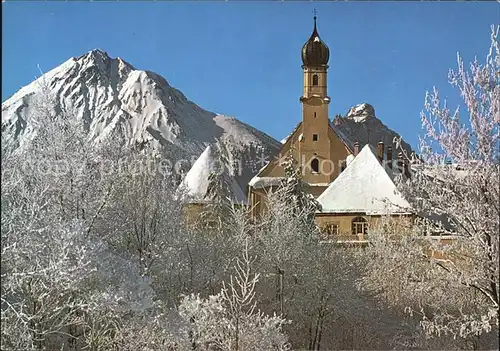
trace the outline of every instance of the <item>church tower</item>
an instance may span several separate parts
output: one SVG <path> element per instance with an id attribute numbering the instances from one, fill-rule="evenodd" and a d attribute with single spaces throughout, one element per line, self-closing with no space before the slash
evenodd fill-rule
<path id="1" fill-rule="evenodd" d="M 331 168 L 328 107 L 330 100 L 327 94 L 327 74 L 329 55 L 329 48 L 320 38 L 317 28 L 317 17 L 314 15 L 314 29 L 308 41 L 303 45 L 301 54 L 303 65 L 302 65 L 304 81 L 303 82 L 303 93 L 300 99 L 302 106 L 302 134 L 299 149 L 300 147 L 301 164 L 304 170 L 303 173 L 304 180 L 312 184 L 327 183 L 331 182 L 331 176 L 330 172 Z"/>

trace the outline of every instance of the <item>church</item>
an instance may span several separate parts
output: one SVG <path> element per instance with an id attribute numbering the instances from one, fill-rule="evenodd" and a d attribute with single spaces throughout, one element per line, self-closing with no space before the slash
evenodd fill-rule
<path id="1" fill-rule="evenodd" d="M 330 51 L 327 45 L 319 36 L 316 16 L 314 16 L 314 27 L 310 37 L 303 46 L 301 52 L 303 76 L 303 87 L 300 99 L 302 106 L 302 119 L 288 137 L 284 140 L 279 156 L 270 162 L 258 172 L 248 184 L 248 203 L 253 217 L 258 217 L 266 208 L 266 195 L 280 184 L 285 174 L 281 162 L 286 156 L 291 156 L 300 169 L 302 179 L 308 187 L 308 192 L 316 198 L 322 208 L 316 215 L 316 221 L 324 233 L 351 240 L 364 240 L 369 226 L 375 225 L 383 215 L 400 219 L 412 217 L 409 203 L 399 194 L 394 183 L 394 177 L 400 174 L 408 176 L 408 167 L 399 153 L 395 158 L 393 154 L 395 149 L 394 140 L 398 135 L 387 128 L 375 116 L 374 108 L 368 104 L 361 104 L 351 109 L 346 117 L 337 116 L 332 121 L 329 116 L 329 107 L 331 100 L 328 94 L 327 76 Z M 404 142 L 403 148 L 411 152 L 411 147 Z"/>
<path id="2" fill-rule="evenodd" d="M 368 228 L 377 224 L 382 217 L 397 219 L 393 223 L 407 223 L 413 216 L 409 204 L 397 190 L 394 181 L 395 176 L 409 176 L 409 165 L 405 164 L 402 154 L 395 155 L 394 139 L 400 136 L 383 124 L 375 115 L 375 109 L 367 103 L 356 105 L 343 118 L 339 115 L 332 119 L 328 116 L 331 99 L 328 95 L 327 75 L 330 50 L 319 34 L 315 15 L 313 32 L 302 48 L 301 54 L 303 75 L 302 95 L 300 99 L 302 106 L 302 118 L 290 135 L 282 141 L 281 149 L 277 155 L 255 174 L 251 174 L 244 184 L 239 184 L 230 172 L 224 173 L 224 182 L 228 184 L 230 201 L 240 206 L 247 206 L 252 217 L 257 218 L 266 211 L 266 196 L 283 183 L 285 172 L 281 162 L 291 156 L 300 170 L 302 179 L 308 192 L 315 197 L 321 206 L 321 210 L 316 213 L 315 219 L 324 234 L 337 241 L 365 241 Z M 187 204 L 188 217 L 196 221 L 207 202 L 208 179 L 220 151 L 216 150 L 217 145 L 211 145 L 205 150 L 186 175 L 180 186 L 191 199 Z M 408 154 L 412 152 L 410 145 L 403 141 L 401 145 Z"/>

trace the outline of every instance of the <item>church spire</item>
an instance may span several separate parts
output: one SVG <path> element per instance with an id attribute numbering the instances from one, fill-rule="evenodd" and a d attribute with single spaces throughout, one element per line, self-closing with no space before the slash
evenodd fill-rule
<path id="1" fill-rule="evenodd" d="M 328 64 L 329 56 L 329 49 L 327 45 L 320 39 L 317 28 L 317 19 L 316 10 L 314 10 L 314 28 L 312 33 L 308 41 L 304 45 L 302 49 L 302 60 L 304 65 L 315 66 L 323 66 Z"/>
<path id="2" fill-rule="evenodd" d="M 314 16 L 314 32 L 318 33 L 317 32 L 317 13 L 316 9 L 313 10 Z"/>

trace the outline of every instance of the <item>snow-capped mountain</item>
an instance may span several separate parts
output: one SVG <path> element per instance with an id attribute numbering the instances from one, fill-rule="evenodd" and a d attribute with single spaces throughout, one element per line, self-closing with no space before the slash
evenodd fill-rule
<path id="1" fill-rule="evenodd" d="M 393 139 L 400 138 L 399 134 L 385 125 L 376 115 L 374 107 L 366 102 L 352 107 L 344 117 L 339 116 L 333 119 L 332 123 L 332 127 L 347 145 L 352 149 L 354 148 L 354 143 L 358 141 L 360 149 L 367 144 L 377 147 L 378 142 L 383 141 L 386 147 L 392 146 L 395 153 L 398 152 Z M 410 155 L 413 151 L 411 146 L 402 139 L 401 146 Z M 393 157 L 397 157 L 396 153 Z"/>
<path id="2" fill-rule="evenodd" d="M 226 142 L 231 150 L 245 156 L 249 150 L 267 155 L 277 153 L 281 144 L 273 138 L 234 118 L 216 114 L 205 110 L 190 101 L 178 90 L 169 85 L 163 77 L 150 71 L 139 70 L 120 58 L 110 58 L 106 52 L 99 50 L 93 50 L 79 57 L 73 57 L 21 89 L 10 98 L 2 103 L 2 132 L 5 142 L 17 145 L 31 132 L 30 123 L 34 101 L 47 94 L 55 111 L 69 111 L 83 123 L 91 141 L 97 141 L 107 135 L 123 137 L 126 142 L 150 143 L 161 148 L 177 158 L 183 157 L 187 159 L 200 155 L 207 146 L 217 140 Z"/>

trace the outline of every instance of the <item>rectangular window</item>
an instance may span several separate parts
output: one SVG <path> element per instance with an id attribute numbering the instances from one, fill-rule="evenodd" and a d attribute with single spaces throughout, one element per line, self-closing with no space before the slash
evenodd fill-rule
<path id="1" fill-rule="evenodd" d="M 359 223 L 353 223 L 352 226 L 352 233 L 353 235 L 362 234 L 367 234 L 368 224 L 366 223 L 361 223 L 357 222 Z"/>
<path id="2" fill-rule="evenodd" d="M 339 224 L 334 222 L 330 223 L 327 223 L 323 228 L 323 233 L 330 236 L 331 235 L 338 235 L 339 233 Z"/>
<path id="3" fill-rule="evenodd" d="M 313 141 L 318 141 L 318 135 L 317 134 L 313 134 Z"/>

